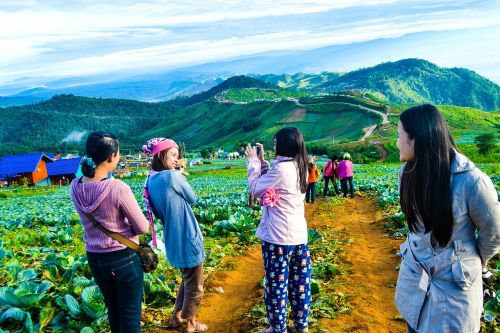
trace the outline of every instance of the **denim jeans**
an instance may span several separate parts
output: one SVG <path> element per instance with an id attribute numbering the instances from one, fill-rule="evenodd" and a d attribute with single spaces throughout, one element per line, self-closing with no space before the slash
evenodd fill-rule
<path id="1" fill-rule="evenodd" d="M 352 176 L 350 177 L 342 178 L 341 181 L 341 186 L 344 197 L 347 197 L 349 191 L 352 199 L 354 196 L 353 182 L 353 178 Z"/>
<path id="2" fill-rule="evenodd" d="M 140 321 L 141 317 L 141 308 L 144 280 L 144 275 L 139 256 L 136 251 L 128 248 L 122 250 L 106 253 L 93 253 L 87 252 L 87 259 L 95 281 L 104 297 L 105 304 L 108 310 L 108 317 L 112 333 L 139 333 L 141 329 Z"/>
<path id="3" fill-rule="evenodd" d="M 306 196 L 306 201 L 308 204 L 311 197 L 311 202 L 314 203 L 316 198 L 316 182 L 312 183 L 310 183 L 307 185 Z"/>
<path id="4" fill-rule="evenodd" d="M 324 177 L 325 185 L 324 184 L 323 196 L 325 196 L 326 197 L 329 193 L 328 189 L 328 185 L 329 181 L 331 181 L 333 185 L 336 195 L 340 195 L 340 191 L 337 184 L 336 177 Z"/>

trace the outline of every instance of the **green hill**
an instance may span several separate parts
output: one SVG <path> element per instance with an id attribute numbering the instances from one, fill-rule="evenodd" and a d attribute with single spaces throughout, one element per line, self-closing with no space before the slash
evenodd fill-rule
<path id="1" fill-rule="evenodd" d="M 225 101 L 238 102 L 243 102 L 245 103 L 257 101 L 262 101 L 266 100 L 270 101 L 278 99 L 285 99 L 289 98 L 294 99 L 298 99 L 302 97 L 306 97 L 310 95 L 310 92 L 306 91 L 301 91 L 286 89 L 279 89 L 249 88 L 231 88 L 224 91 L 224 93 L 220 95 L 220 99 L 224 99 Z"/>
<path id="2" fill-rule="evenodd" d="M 376 91 L 384 95 L 387 99 L 396 103 L 431 103 L 473 107 L 488 111 L 500 109 L 500 86 L 469 70 L 461 68 L 448 69 L 439 67 L 429 62 L 418 59 L 407 59 L 394 62 L 384 63 L 373 67 L 350 72 L 322 85 L 327 91 L 334 91 L 352 89 Z"/>
<path id="3" fill-rule="evenodd" d="M 168 117 L 178 106 L 166 103 L 148 103 L 129 100 L 91 98 L 68 95 L 58 95 L 47 101 L 36 104 L 19 107 L 0 108 L 0 155 L 26 152 L 41 151 L 51 152 L 73 150 L 81 150 L 83 146 L 81 137 L 91 131 L 98 130 L 110 131 L 118 135 L 122 140 L 124 147 L 133 147 L 128 137 L 145 131 Z"/>
<path id="4" fill-rule="evenodd" d="M 397 114 L 407 106 L 384 102 L 375 94 L 354 90 L 344 91 L 327 95 L 319 91 L 298 90 L 271 88 L 270 84 L 251 78 L 242 76 L 229 79 L 203 94 L 199 94 L 189 101 L 182 99 L 160 103 L 149 103 L 130 100 L 90 98 L 67 95 L 60 95 L 38 104 L 0 109 L 0 155 L 6 154 L 39 151 L 53 152 L 79 150 L 84 149 L 82 140 L 90 131 L 103 130 L 116 133 L 120 138 L 123 149 L 137 149 L 149 138 L 158 136 L 169 137 L 187 144 L 187 149 L 197 149 L 205 147 L 221 146 L 227 149 L 236 149 L 244 143 L 260 141 L 270 146 L 274 135 L 281 127 L 294 126 L 301 129 L 310 147 L 330 145 L 333 138 L 336 144 L 361 140 L 369 126 L 379 125 L 370 139 L 394 142 L 398 118 Z M 475 136 L 487 132 L 497 133 L 500 126 L 500 112 L 484 112 L 478 109 L 443 105 L 441 109 L 459 143 L 472 145 Z M 380 124 L 388 113 L 390 123 Z"/>
<path id="5" fill-rule="evenodd" d="M 219 94 L 229 89 L 240 88 L 278 88 L 271 84 L 257 79 L 242 75 L 232 77 L 226 80 L 214 87 L 206 91 L 192 96 L 187 98 L 185 97 L 180 97 L 173 102 L 180 105 L 190 105 L 202 102 L 214 97 Z"/>
<path id="6" fill-rule="evenodd" d="M 443 68 L 424 60 L 418 59 L 405 59 L 400 61 L 383 63 L 373 67 L 360 69 L 343 74 L 332 73 L 284 75 L 271 75 L 255 76 L 260 79 L 282 87 L 317 91 L 336 92 L 347 90 L 358 90 L 378 94 L 383 99 L 389 102 L 400 104 L 430 103 L 438 105 L 452 105 L 472 107 L 487 111 L 500 110 L 500 86 L 468 69 L 460 68 Z"/>
<path id="7" fill-rule="evenodd" d="M 341 75 L 337 73 L 327 72 L 323 72 L 319 74 L 311 74 L 299 73 L 291 75 L 289 74 L 285 74 L 277 75 L 273 74 L 261 75 L 255 75 L 254 77 L 258 79 L 263 81 L 268 82 L 274 85 L 282 88 L 293 89 L 317 89 L 322 85 L 339 77 Z"/>
<path id="8" fill-rule="evenodd" d="M 232 147 L 242 142 L 251 142 L 260 141 L 270 145 L 275 133 L 281 128 L 287 126 L 295 126 L 302 130 L 307 141 L 317 140 L 333 136 L 340 139 L 357 140 L 364 134 L 363 128 L 381 122 L 380 116 L 370 112 L 354 104 L 338 103 L 324 103 L 303 105 L 287 100 L 282 100 L 278 102 L 265 101 L 245 104 L 221 103 L 210 101 L 186 107 L 172 115 L 166 120 L 145 133 L 140 137 L 144 139 L 161 134 L 170 136 L 179 141 L 186 142 L 189 147 L 216 146 Z"/>

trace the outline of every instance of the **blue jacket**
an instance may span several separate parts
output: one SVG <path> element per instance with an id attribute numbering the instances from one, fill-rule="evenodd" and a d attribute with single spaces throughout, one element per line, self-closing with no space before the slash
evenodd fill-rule
<path id="1" fill-rule="evenodd" d="M 172 266 L 179 268 L 191 268 L 197 266 L 203 262 L 205 258 L 205 253 L 203 243 L 203 237 L 200 229 L 190 205 L 196 203 L 196 197 L 191 187 L 181 173 L 176 170 L 166 170 L 151 176 L 148 182 L 149 195 L 155 215 L 160 218 L 164 226 L 164 242 L 166 247 L 167 259 Z"/>

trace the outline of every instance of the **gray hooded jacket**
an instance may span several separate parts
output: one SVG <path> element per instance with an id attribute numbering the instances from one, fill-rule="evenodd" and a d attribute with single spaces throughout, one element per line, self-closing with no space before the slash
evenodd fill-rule
<path id="1" fill-rule="evenodd" d="M 451 183 L 453 200 L 452 207 L 454 221 L 452 235 L 449 243 L 444 247 L 437 246 L 432 238 L 432 233 L 409 233 L 407 238 L 400 248 L 402 258 L 397 285 L 395 300 L 398 310 L 411 327 L 419 332 L 434 332 L 445 333 L 466 332 L 477 333 L 480 329 L 480 320 L 483 304 L 481 269 L 500 249 L 500 207 L 496 190 L 491 180 L 463 155 L 457 153 L 451 165 Z"/>

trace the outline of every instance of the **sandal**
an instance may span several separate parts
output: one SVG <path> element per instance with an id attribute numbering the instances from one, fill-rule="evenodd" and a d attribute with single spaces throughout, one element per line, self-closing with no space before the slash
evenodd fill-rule
<path id="1" fill-rule="evenodd" d="M 196 321 L 196 324 L 194 330 L 188 330 L 187 327 L 185 331 L 186 333 L 190 333 L 203 332 L 208 331 L 208 327 L 207 325 L 202 323 L 198 321 Z"/>
<path id="2" fill-rule="evenodd" d="M 303 329 L 298 328 L 294 325 L 293 325 L 289 327 L 289 332 L 292 333 L 307 333 L 309 332 L 308 327 L 302 328 Z"/>
<path id="3" fill-rule="evenodd" d="M 267 327 L 269 328 L 266 328 L 260 331 L 260 333 L 274 333 L 274 329 L 273 331 L 272 327 Z"/>
<path id="4" fill-rule="evenodd" d="M 165 326 L 168 328 L 176 328 L 186 323 L 188 321 L 185 319 L 177 319 L 177 323 L 175 324 L 171 324 L 171 319 L 172 321 L 173 317 L 171 317 L 167 325 Z"/>

